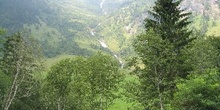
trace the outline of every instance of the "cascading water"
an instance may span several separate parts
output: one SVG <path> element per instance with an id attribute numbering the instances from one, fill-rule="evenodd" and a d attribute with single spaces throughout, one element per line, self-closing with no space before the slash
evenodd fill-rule
<path id="1" fill-rule="evenodd" d="M 122 68 L 124 67 L 124 63 L 123 62 L 118 56 L 119 55 L 117 55 L 110 49 L 109 49 L 107 44 L 106 44 L 104 39 L 102 39 L 98 40 L 98 41 L 103 48 L 110 50 L 114 57 L 118 60 L 121 65 L 121 69 Z M 102 2 L 100 4 L 100 10 L 101 8 L 104 14 L 107 14 L 107 12 L 105 12 L 103 8 L 103 4 L 104 4 L 106 0 L 102 0 Z M 90 34 L 93 36 L 95 36 L 95 32 L 96 34 L 95 29 L 90 29 L 89 27 Z M 96 28 L 102 24 L 100 23 L 94 28 Z"/>
<path id="2" fill-rule="evenodd" d="M 104 48 L 108 48 L 107 44 L 102 40 L 98 40 L 102 47 Z"/>
<path id="3" fill-rule="evenodd" d="M 98 40 L 100 44 L 103 48 L 109 49 L 111 52 L 112 54 L 113 52 L 113 56 L 118 60 L 121 65 L 121 69 L 122 67 L 123 69 L 124 65 L 123 61 L 118 57 L 119 56 L 115 54 L 112 50 L 108 48 L 108 46 L 105 42 L 104 40 Z"/>
<path id="4" fill-rule="evenodd" d="M 101 8 L 103 12 L 106 16 L 107 14 L 107 13 L 103 8 L 103 4 L 104 4 L 106 0 L 102 0 L 102 2 L 100 4 L 100 10 Z"/>
<path id="5" fill-rule="evenodd" d="M 102 0 L 102 3 L 101 1 L 100 5 L 101 10 L 103 7 L 103 5 L 106 0 Z"/>

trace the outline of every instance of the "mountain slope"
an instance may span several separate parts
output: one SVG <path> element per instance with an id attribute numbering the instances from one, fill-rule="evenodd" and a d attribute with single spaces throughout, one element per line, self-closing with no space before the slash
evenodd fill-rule
<path id="1" fill-rule="evenodd" d="M 131 43 L 134 36 L 143 31 L 143 20 L 148 17 L 147 10 L 151 10 L 155 0 L 79 0 L 27 0 L 0 0 L 0 27 L 7 28 L 9 33 L 24 29 L 37 39 L 41 43 L 45 56 L 52 57 L 61 54 L 83 55 L 87 56 L 97 51 L 102 51 L 114 55 L 117 59 L 121 59 L 119 57 L 125 56 L 132 53 L 131 47 Z M 219 0 L 183 0 L 181 7 L 193 13 L 191 20 L 193 21 L 192 28 L 211 35 L 220 35 L 218 31 L 220 29 L 219 16 L 220 18 Z"/>

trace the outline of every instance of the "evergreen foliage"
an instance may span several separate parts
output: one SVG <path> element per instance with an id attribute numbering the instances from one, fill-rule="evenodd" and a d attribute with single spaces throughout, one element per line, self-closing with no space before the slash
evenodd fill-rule
<path id="1" fill-rule="evenodd" d="M 146 107 L 150 109 L 158 109 L 165 106 L 164 104 L 168 104 L 172 97 L 172 92 L 174 88 L 175 85 L 173 81 L 176 80 L 173 78 L 175 78 L 174 74 L 170 73 L 174 70 L 175 63 L 174 65 L 173 62 L 169 62 L 176 58 L 172 56 L 172 52 L 173 46 L 168 43 L 159 36 L 152 30 L 149 30 L 147 33 L 139 36 L 137 36 L 137 40 L 134 43 L 135 50 L 139 56 L 145 67 L 142 69 L 138 70 L 138 74 L 141 84 L 140 102 Z"/>
<path id="2" fill-rule="evenodd" d="M 149 11 L 149 15 L 153 17 L 151 18 L 146 18 L 145 21 L 145 26 L 146 30 L 148 30 L 152 28 L 158 34 L 163 38 L 161 39 L 167 39 L 172 43 L 174 43 L 176 48 L 180 48 L 188 44 L 192 39 L 193 38 L 189 38 L 191 31 L 188 31 L 187 26 L 192 22 L 190 21 L 189 20 L 189 16 L 192 13 L 186 12 L 182 9 L 181 10 L 180 3 L 183 1 L 181 0 L 158 0 L 155 2 L 155 6 L 153 7 L 153 11 Z"/>
<path id="3" fill-rule="evenodd" d="M 196 35 L 201 37 L 195 40 L 190 44 L 190 48 L 185 49 L 185 53 L 188 57 L 186 59 L 186 65 L 188 65 L 193 71 L 193 73 L 202 73 L 206 71 L 207 69 L 214 68 L 219 68 L 219 62 L 220 56 L 219 45 L 220 41 L 218 37 L 209 36 L 201 35 Z"/>
<path id="4" fill-rule="evenodd" d="M 188 21 L 190 13 L 187 13 L 179 7 L 181 0 L 175 1 L 177 0 L 157 0 L 153 8 L 153 12 L 149 11 L 149 14 L 152 15 L 153 19 L 147 18 L 145 20 L 145 25 L 146 31 L 143 35 L 137 36 L 136 42 L 135 40 L 134 45 L 135 50 L 146 68 L 141 69 L 139 77 L 140 77 L 141 85 L 142 90 L 140 98 L 141 103 L 143 103 L 146 108 L 151 109 L 160 109 L 162 110 L 168 108 L 173 97 L 174 92 L 176 88 L 175 81 L 177 77 L 185 78 L 190 72 L 191 68 L 185 64 L 187 57 L 183 50 L 188 47 L 186 46 L 194 39 L 190 38 L 191 31 L 188 31 L 187 26 L 192 22 Z"/>

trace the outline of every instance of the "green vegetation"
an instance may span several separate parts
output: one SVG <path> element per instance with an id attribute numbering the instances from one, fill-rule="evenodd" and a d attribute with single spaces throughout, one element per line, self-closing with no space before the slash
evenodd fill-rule
<path id="1" fill-rule="evenodd" d="M 188 68 L 184 64 L 186 61 L 186 57 L 182 51 L 192 40 L 192 38 L 189 38 L 191 31 L 186 30 L 190 22 L 188 21 L 190 13 L 185 13 L 181 10 L 177 8 L 182 1 L 164 0 L 159 0 L 154 4 L 157 4 L 153 7 L 153 11 L 148 12 L 153 16 L 153 19 L 146 18 L 145 22 L 146 34 L 141 35 L 137 37 L 137 39 L 134 43 L 135 50 L 146 68 L 139 70 L 140 72 L 139 78 L 141 82 L 141 89 L 140 100 L 143 105 L 148 109 L 162 109 L 160 110 L 166 109 L 166 106 L 168 106 L 172 99 L 176 86 L 175 81 L 177 77 L 185 78 L 189 72 Z M 149 91 L 154 91 L 152 93 Z"/>
<path id="2" fill-rule="evenodd" d="M 201 73 L 195 73 L 191 75 L 188 76 L 188 79 L 182 79 L 177 83 L 177 87 L 178 91 L 174 94 L 174 108 L 172 109 L 179 110 L 190 110 L 194 109 L 199 110 L 219 110 L 220 105 L 219 100 L 220 95 L 219 92 L 220 92 L 219 88 L 220 84 L 219 83 L 219 71 L 214 69 L 212 70 L 208 70 L 208 68 L 205 72 Z"/>
<path id="3" fill-rule="evenodd" d="M 101 0 L 30 0 L 0 0 L 0 28 L 0 47 L 0 109 L 5 110 L 116 110 L 220 110 L 220 82 L 220 41 L 218 29 L 220 25 L 218 19 L 219 5 L 219 1 L 195 0 L 147 0 L 113 0 L 109 1 Z"/>
<path id="4" fill-rule="evenodd" d="M 2 96 L 2 109 L 7 110 L 9 109 L 11 105 L 13 105 L 14 100 L 17 101 L 24 97 L 27 97 L 32 94 L 32 86 L 35 86 L 35 81 L 36 81 L 33 77 L 34 72 L 35 70 L 36 72 L 40 65 L 39 64 L 40 59 L 37 58 L 41 55 L 39 55 L 36 47 L 32 48 L 34 46 L 35 46 L 33 42 L 28 42 L 28 39 L 24 39 L 23 35 L 20 33 L 18 33 L 11 36 L 4 38 L 6 39 L 1 50 L 2 50 L 1 65 L 1 77 L 5 78 L 5 82 L 2 84 L 6 84 L 4 90 L 2 91 L 6 93 Z M 19 98 L 16 97 L 21 97 Z"/>
<path id="5" fill-rule="evenodd" d="M 185 109 L 217 109 L 218 101 L 216 100 L 211 103 L 209 97 L 203 97 L 202 101 L 197 103 L 199 105 L 194 105 L 199 98 L 200 97 L 195 97 L 195 99 L 190 100 L 189 104 L 187 99 L 182 102 L 181 99 L 188 88 L 181 84 L 177 83 L 180 79 L 183 80 L 187 80 L 188 76 L 193 75 L 196 73 L 202 73 L 208 69 L 217 68 L 217 64 L 215 60 L 219 61 L 219 50 L 211 43 L 215 44 L 213 39 L 208 45 L 211 38 L 207 38 L 205 41 L 204 38 L 198 38 L 199 35 L 193 36 L 192 31 L 189 31 L 189 23 L 190 25 L 189 17 L 191 13 L 187 13 L 180 9 L 179 7 L 181 0 L 177 1 L 171 0 L 157 0 L 154 7 L 152 11 L 149 11 L 149 14 L 153 17 L 145 19 L 145 24 L 146 32 L 138 36 L 134 43 L 134 48 L 137 53 L 138 57 L 133 61 L 135 68 L 135 73 L 138 74 L 141 83 L 140 88 L 139 100 L 143 105 L 145 109 L 156 110 L 172 109 L 175 110 L 179 107 L 180 110 Z M 140 61 L 144 64 L 144 68 L 140 68 L 139 65 L 135 64 Z M 195 89 L 200 89 L 200 85 L 195 85 L 191 87 L 199 87 Z M 191 97 L 192 93 L 188 93 L 186 98 Z M 179 94 L 177 96 L 179 101 L 175 100 L 175 94 Z M 204 107 L 198 108 L 204 101 Z M 198 94 L 203 91 L 199 91 L 194 95 Z M 193 41 L 196 37 L 199 40 Z M 217 38 L 213 38 L 218 42 Z M 183 108 L 180 107 L 182 104 Z M 201 41 L 203 43 L 200 45 Z M 212 93 L 208 92 L 207 94 Z M 193 92 L 196 90 L 192 90 Z M 177 108 L 173 107 L 176 106 Z"/>

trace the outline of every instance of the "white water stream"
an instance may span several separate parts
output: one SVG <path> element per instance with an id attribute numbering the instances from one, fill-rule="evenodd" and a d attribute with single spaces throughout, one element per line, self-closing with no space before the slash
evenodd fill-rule
<path id="1" fill-rule="evenodd" d="M 101 10 L 103 7 L 103 5 L 106 0 L 102 0 L 102 3 L 101 1 L 100 5 Z"/>
<path id="2" fill-rule="evenodd" d="M 121 65 L 121 69 L 122 68 L 124 67 L 124 63 L 123 62 L 118 56 L 118 55 L 115 54 L 112 50 L 108 48 L 108 46 L 105 42 L 104 40 L 98 40 L 100 44 L 103 48 L 109 49 L 113 54 L 114 57 L 118 60 Z"/>
<path id="3" fill-rule="evenodd" d="M 102 2 L 100 4 L 100 10 L 101 8 L 103 12 L 106 16 L 107 14 L 107 13 L 103 8 L 103 4 L 104 4 L 106 0 L 102 0 Z"/>
<path id="4" fill-rule="evenodd" d="M 125 67 L 124 66 L 124 64 L 123 61 L 118 57 L 119 56 L 115 54 L 112 50 L 108 48 L 108 46 L 105 42 L 105 40 L 101 39 L 103 40 L 98 40 L 98 41 L 103 48 L 108 49 L 112 52 L 114 57 L 118 60 L 121 65 L 121 68 Z M 102 0 L 101 4 L 100 2 L 100 7 L 105 15 L 106 14 L 108 13 L 106 12 L 105 12 L 103 8 L 103 4 L 104 4 L 106 0 Z M 94 29 L 90 29 L 89 27 L 90 34 L 93 36 L 95 36 L 95 32 L 96 33 Z M 96 27 L 100 26 L 102 24 L 99 23 Z"/>
<path id="5" fill-rule="evenodd" d="M 98 40 L 102 47 L 104 48 L 108 48 L 107 44 L 103 41 L 99 40 Z"/>
<path id="6" fill-rule="evenodd" d="M 94 36 L 95 35 L 93 31 L 90 31 L 92 36 Z"/>

